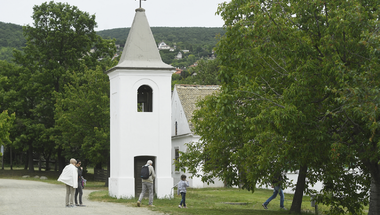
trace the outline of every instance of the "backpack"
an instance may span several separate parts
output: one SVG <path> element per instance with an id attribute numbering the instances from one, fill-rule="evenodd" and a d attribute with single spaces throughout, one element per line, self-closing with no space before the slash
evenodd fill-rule
<path id="1" fill-rule="evenodd" d="M 141 178 L 144 179 L 148 179 L 149 178 L 151 174 L 149 174 L 149 166 L 142 166 L 141 173 Z"/>

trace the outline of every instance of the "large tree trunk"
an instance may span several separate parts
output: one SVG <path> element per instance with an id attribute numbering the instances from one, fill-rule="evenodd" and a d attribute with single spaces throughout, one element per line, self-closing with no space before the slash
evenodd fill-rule
<path id="1" fill-rule="evenodd" d="M 24 170 L 27 170 L 29 161 L 27 152 L 25 155 L 26 155 L 26 159 L 23 161 L 25 161 L 24 166 Z"/>
<path id="2" fill-rule="evenodd" d="M 33 157 L 33 148 L 32 143 L 29 143 L 28 156 L 29 171 L 32 172 L 34 172 Z"/>
<path id="3" fill-rule="evenodd" d="M 64 168 L 65 164 L 65 161 L 63 156 L 62 155 L 62 148 L 59 148 L 57 151 L 57 161 L 55 162 L 58 162 L 58 166 L 59 172 L 62 172 Z"/>
<path id="4" fill-rule="evenodd" d="M 301 213 L 301 207 L 302 203 L 303 193 L 305 187 L 305 183 L 307 170 L 307 166 L 305 165 L 306 166 L 301 166 L 299 172 L 296 188 L 292 204 L 290 210 L 291 212 L 300 213 Z"/>
<path id="5" fill-rule="evenodd" d="M 12 147 L 10 147 L 10 169 L 13 170 L 13 158 L 12 151 Z"/>
<path id="6" fill-rule="evenodd" d="M 45 163 L 45 171 L 50 171 L 50 164 L 49 159 L 50 161 L 51 154 L 48 154 L 46 158 L 44 159 L 46 160 Z"/>
<path id="7" fill-rule="evenodd" d="M 368 215 L 376 215 L 380 214 L 380 171 L 379 166 L 377 163 L 373 163 L 375 164 L 372 164 L 370 169 L 371 173 L 371 177 L 370 196 L 370 202 Z"/>

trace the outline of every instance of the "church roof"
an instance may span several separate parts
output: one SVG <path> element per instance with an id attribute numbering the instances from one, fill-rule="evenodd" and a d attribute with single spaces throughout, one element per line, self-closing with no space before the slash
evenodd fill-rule
<path id="1" fill-rule="evenodd" d="M 221 90 L 219 85 L 175 85 L 176 90 L 182 106 L 191 131 L 193 131 L 193 125 L 191 121 L 191 120 L 193 116 L 193 112 L 197 109 L 196 104 L 199 101 L 203 99 L 208 95 L 210 95 Z"/>
<path id="2" fill-rule="evenodd" d="M 145 13 L 145 9 L 141 8 L 138 8 L 135 15 L 123 52 L 118 65 L 117 65 L 106 72 L 107 73 L 111 72 L 117 69 L 144 69 L 167 70 L 175 70 L 175 68 L 163 62 L 160 55 Z"/>

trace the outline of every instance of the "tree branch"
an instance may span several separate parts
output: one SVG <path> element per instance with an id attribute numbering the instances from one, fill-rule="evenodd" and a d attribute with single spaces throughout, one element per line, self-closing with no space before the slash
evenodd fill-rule
<path id="1" fill-rule="evenodd" d="M 275 102 L 260 95 L 256 93 L 252 92 L 245 91 L 241 91 L 241 92 L 250 93 L 255 95 L 259 97 L 263 100 L 268 101 L 272 103 L 277 106 L 285 109 L 285 107 Z"/>
<path id="2" fill-rule="evenodd" d="M 281 95 L 275 91 L 265 79 L 260 76 L 260 77 L 268 86 L 276 95 L 280 97 Z"/>

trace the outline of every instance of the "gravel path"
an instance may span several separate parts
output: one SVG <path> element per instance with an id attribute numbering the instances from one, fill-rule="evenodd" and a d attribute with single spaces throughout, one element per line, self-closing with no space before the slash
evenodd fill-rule
<path id="1" fill-rule="evenodd" d="M 118 215 L 123 214 L 150 215 L 164 215 L 161 213 L 151 211 L 146 208 L 128 207 L 124 205 L 112 203 L 89 201 L 88 197 L 92 190 L 84 190 L 83 199 L 83 204 L 87 206 L 85 207 L 65 208 L 65 194 L 66 190 L 64 185 L 57 185 L 34 181 L 22 180 L 0 179 L 0 215 L 71 215 L 75 214 L 86 215 Z"/>

